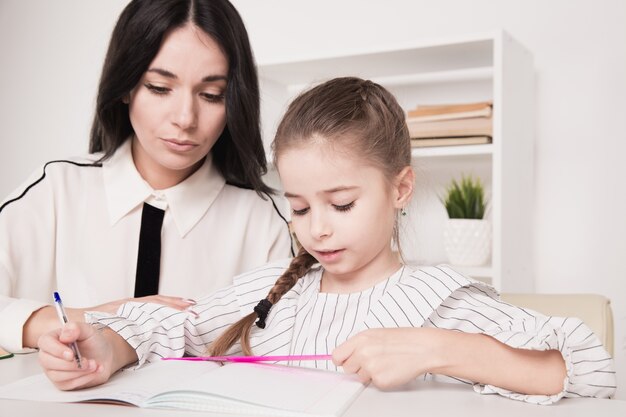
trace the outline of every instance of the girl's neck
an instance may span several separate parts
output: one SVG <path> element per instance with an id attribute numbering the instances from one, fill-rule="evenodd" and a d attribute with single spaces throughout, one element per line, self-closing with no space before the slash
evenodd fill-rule
<path id="1" fill-rule="evenodd" d="M 387 279 L 397 271 L 402 265 L 398 254 L 390 250 L 384 253 L 380 253 L 377 257 L 362 267 L 347 273 L 334 273 L 325 269 L 322 276 L 320 286 L 320 292 L 325 293 L 337 293 L 342 294 L 360 292 L 372 287 Z"/>

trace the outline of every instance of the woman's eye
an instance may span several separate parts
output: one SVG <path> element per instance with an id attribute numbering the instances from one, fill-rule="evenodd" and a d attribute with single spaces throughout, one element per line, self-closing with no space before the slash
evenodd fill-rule
<path id="1" fill-rule="evenodd" d="M 153 93 L 159 95 L 164 95 L 168 93 L 169 93 L 170 89 L 166 87 L 157 86 L 146 82 L 145 87 Z"/>
<path id="2" fill-rule="evenodd" d="M 353 202 L 343 205 L 333 205 L 334 208 L 338 211 L 342 212 L 346 212 L 350 210 L 354 207 L 354 200 Z"/>
<path id="3" fill-rule="evenodd" d="M 303 209 L 298 209 L 300 210 L 294 209 L 292 209 L 292 214 L 296 216 L 301 216 L 306 214 L 309 210 L 309 208 L 305 208 Z"/>
<path id="4" fill-rule="evenodd" d="M 211 103 L 219 103 L 223 101 L 224 101 L 224 93 L 220 94 L 202 93 L 201 96 L 203 99 Z"/>

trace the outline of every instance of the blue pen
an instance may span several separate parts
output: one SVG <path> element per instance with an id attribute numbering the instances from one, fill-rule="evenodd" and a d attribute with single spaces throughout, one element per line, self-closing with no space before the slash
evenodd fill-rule
<path id="1" fill-rule="evenodd" d="M 56 309 L 58 315 L 62 325 L 65 325 L 68 321 L 67 317 L 64 310 L 62 302 L 60 296 L 58 292 L 54 292 L 54 301 Z M 72 350 L 79 369 L 82 369 L 81 356 L 76 343 L 72 342 L 69 346 Z"/>

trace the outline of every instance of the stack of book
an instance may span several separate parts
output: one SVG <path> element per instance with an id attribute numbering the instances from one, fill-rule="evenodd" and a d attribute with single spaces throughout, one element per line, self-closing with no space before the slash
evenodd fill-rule
<path id="1" fill-rule="evenodd" d="M 473 103 L 434 105 L 421 105 L 414 109 L 408 111 L 407 123 L 413 147 L 425 147 L 440 146 L 486 144 L 492 142 L 492 102 L 479 102 Z"/>

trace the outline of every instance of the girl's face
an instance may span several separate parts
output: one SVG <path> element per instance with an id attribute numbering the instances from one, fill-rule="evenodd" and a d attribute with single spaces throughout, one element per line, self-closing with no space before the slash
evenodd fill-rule
<path id="1" fill-rule="evenodd" d="M 398 256 L 391 251 L 391 242 L 397 210 L 405 204 L 406 200 L 400 200 L 400 189 L 386 180 L 381 170 L 364 162 L 343 149 L 330 148 L 326 145 L 317 143 L 287 150 L 278 157 L 277 164 L 284 190 L 292 210 L 292 224 L 299 241 L 305 249 L 321 263 L 325 270 L 322 282 L 323 292 L 355 292 L 369 287 L 386 278 L 400 266 Z"/>
<path id="2" fill-rule="evenodd" d="M 130 120 L 136 136 L 133 140 L 133 155 L 136 167 L 144 179 L 155 189 L 167 188 L 179 183 L 199 168 L 226 125 L 225 95 L 229 65 L 227 59 L 216 42 L 204 32 L 190 24 L 170 32 L 165 36 L 159 51 L 138 84 L 130 93 L 128 99 Z"/>

